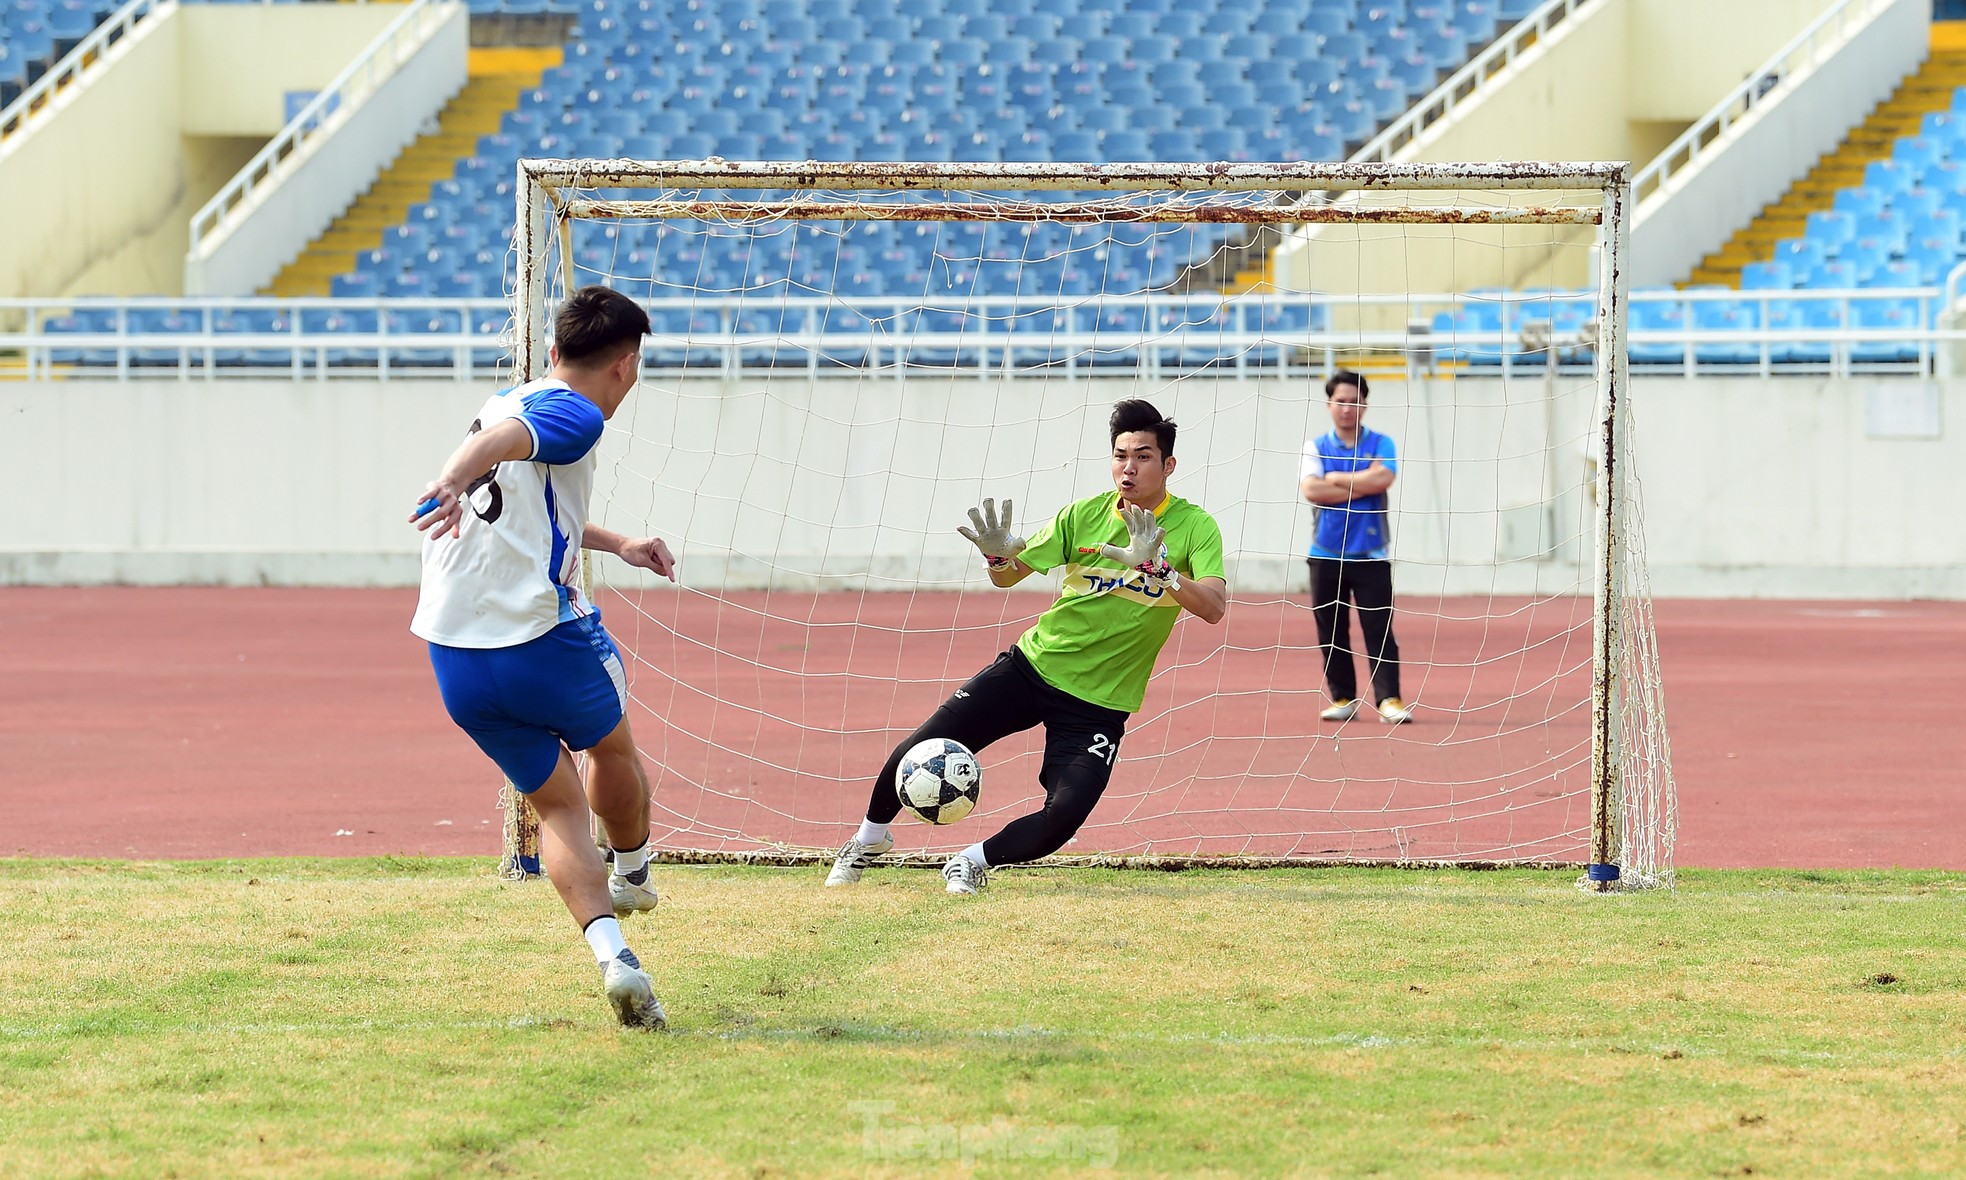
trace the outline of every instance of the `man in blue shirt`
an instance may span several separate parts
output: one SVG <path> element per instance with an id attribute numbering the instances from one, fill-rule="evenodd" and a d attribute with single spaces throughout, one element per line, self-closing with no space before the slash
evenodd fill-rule
<path id="1" fill-rule="evenodd" d="M 1398 647 L 1392 631 L 1392 586 L 1387 515 L 1388 493 L 1398 473 L 1394 441 L 1361 425 L 1370 386 L 1363 375 L 1341 368 L 1326 381 L 1324 394 L 1335 429 L 1305 444 L 1299 487 L 1306 500 L 1317 507 L 1309 558 L 1313 606 L 1330 705 L 1319 714 L 1324 721 L 1348 721 L 1360 708 L 1346 605 L 1348 598 L 1355 606 L 1365 639 L 1368 666 L 1381 720 L 1392 725 L 1413 720 L 1401 697 Z"/>

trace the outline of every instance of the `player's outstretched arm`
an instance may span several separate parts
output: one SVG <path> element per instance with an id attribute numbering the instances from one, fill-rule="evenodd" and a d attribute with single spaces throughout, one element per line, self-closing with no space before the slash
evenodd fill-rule
<path id="1" fill-rule="evenodd" d="M 603 527 L 589 523 L 584 529 L 581 548 L 614 554 L 629 565 L 650 570 L 675 582 L 677 560 L 664 540 L 656 537 L 631 538 Z"/>
<path id="2" fill-rule="evenodd" d="M 968 515 L 974 528 L 958 526 L 956 531 L 975 545 L 984 557 L 992 583 L 1001 588 L 1013 586 L 1034 571 L 1015 558 L 1026 546 L 1026 541 L 1012 532 L 1013 502 L 1007 498 L 1003 503 L 1001 516 L 997 511 L 994 499 L 985 498 L 979 509 L 970 509 Z"/>
<path id="3" fill-rule="evenodd" d="M 525 424 L 516 418 L 508 418 L 487 429 L 473 433 L 453 452 L 437 478 L 426 485 L 421 501 L 408 518 L 420 531 L 440 536 L 447 530 L 456 536 L 463 517 L 463 496 L 466 488 L 501 462 L 525 459 L 533 453 L 533 437 Z"/>

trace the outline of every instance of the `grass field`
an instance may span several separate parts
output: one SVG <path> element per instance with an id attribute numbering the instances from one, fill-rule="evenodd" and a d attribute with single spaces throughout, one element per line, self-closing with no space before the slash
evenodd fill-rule
<path id="1" fill-rule="evenodd" d="M 483 861 L 247 861 L 135 864 L 0 859 L 0 939 L 14 950 L 0 979 L 0 1176 L 1279 1175 L 1956 1175 L 1966 1171 L 1966 878 L 1944 873 L 1685 872 L 1677 895 L 1583 897 L 1563 874 L 1318 870 L 1160 875 L 1067 869 L 1001 874 L 978 899 L 945 898 L 934 873 L 880 869 L 859 890 L 822 891 L 817 870 L 659 868 L 664 906 L 627 924 L 670 1012 L 669 1035 L 626 1032 L 610 1023 L 591 958 L 547 887 L 492 882 Z"/>

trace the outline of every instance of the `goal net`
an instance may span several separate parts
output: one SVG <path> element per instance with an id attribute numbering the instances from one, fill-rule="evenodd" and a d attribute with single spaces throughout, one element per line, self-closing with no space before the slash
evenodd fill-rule
<path id="1" fill-rule="evenodd" d="M 522 161 L 514 272 L 517 378 L 544 373 L 552 309 L 570 288 L 603 282 L 643 300 L 654 322 L 640 384 L 608 426 L 592 517 L 612 530 L 667 538 L 681 558 L 676 586 L 599 557 L 590 564 L 597 603 L 629 666 L 630 719 L 653 780 L 652 839 L 666 860 L 828 858 L 859 820 L 887 752 L 1036 619 L 1059 591 L 1052 577 L 998 591 L 956 528 L 985 497 L 1012 501 L 1023 536 L 1073 500 L 1112 489 L 1106 419 L 1115 401 L 1143 396 L 1180 425 L 1170 492 L 1204 507 L 1222 526 L 1232 604 L 1221 626 L 1184 616 L 1163 652 L 1104 799 L 1061 857 L 1155 865 L 1306 863 L 1583 866 L 1596 889 L 1671 883 L 1674 798 L 1632 469 L 1624 331 L 1624 165 L 971 165 Z M 1324 383 L 1340 367 L 1364 373 L 1370 386 L 1364 422 L 1398 449 L 1388 516 L 1400 693 L 1414 720 L 1385 724 L 1373 708 L 1375 671 L 1357 615 L 1346 611 L 1363 709 L 1349 722 L 1319 720 L 1331 702 L 1305 558 L 1317 510 L 1301 489 L 1306 444 L 1334 429 Z M 981 804 L 958 826 L 899 826 L 897 854 L 943 857 L 1042 805 L 1036 731 L 986 749 Z M 523 806 L 508 825 L 508 864 L 530 850 Z"/>

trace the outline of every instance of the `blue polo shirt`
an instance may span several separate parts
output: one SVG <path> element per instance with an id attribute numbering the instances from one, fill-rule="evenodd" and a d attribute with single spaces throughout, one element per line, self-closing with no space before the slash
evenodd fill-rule
<path id="1" fill-rule="evenodd" d="M 1317 507 L 1309 557 L 1338 560 L 1385 560 L 1389 554 L 1390 532 L 1387 517 L 1388 495 L 1382 492 L 1353 499 L 1349 504 Z M 1300 478 L 1361 471 L 1377 460 L 1396 473 L 1398 469 L 1394 444 L 1390 437 L 1361 426 L 1356 446 L 1345 446 L 1335 429 L 1305 444 Z"/>

